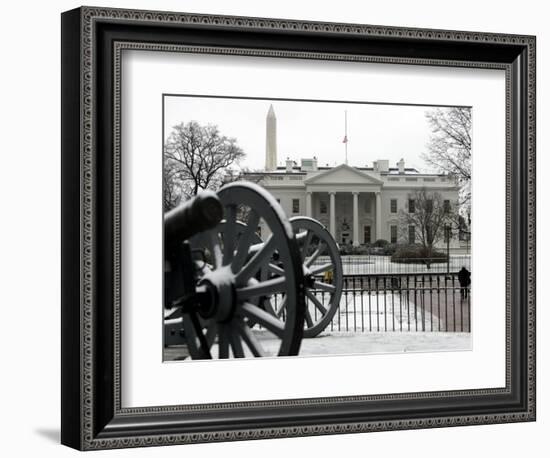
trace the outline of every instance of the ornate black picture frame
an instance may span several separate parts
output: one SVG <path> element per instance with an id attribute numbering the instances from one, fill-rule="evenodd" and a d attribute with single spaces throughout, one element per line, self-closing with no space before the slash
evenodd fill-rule
<path id="1" fill-rule="evenodd" d="M 62 444 L 83 450 L 405 429 L 527 421 L 535 421 L 535 37 L 528 36 L 237 17 L 82 7 L 62 14 Z M 505 388 L 340 397 L 130 408 L 121 407 L 120 358 L 120 173 L 120 56 L 123 49 L 280 57 L 500 69 L 506 71 L 506 252 L 506 384 Z"/>

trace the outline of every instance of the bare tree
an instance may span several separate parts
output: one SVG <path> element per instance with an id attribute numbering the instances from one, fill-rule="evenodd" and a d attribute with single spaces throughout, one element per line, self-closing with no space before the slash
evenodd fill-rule
<path id="1" fill-rule="evenodd" d="M 182 184 L 178 178 L 178 169 L 174 161 L 165 159 L 163 166 L 163 207 L 165 212 L 175 207 L 179 204 L 182 194 Z"/>
<path id="2" fill-rule="evenodd" d="M 471 109 L 466 107 L 452 107 L 448 108 L 437 108 L 426 112 L 426 118 L 432 131 L 428 146 L 428 152 L 423 155 L 423 159 L 441 173 L 447 173 L 453 176 L 460 187 L 460 199 L 459 203 L 465 210 L 464 214 L 469 214 L 471 195 L 471 150 L 472 146 L 471 127 Z"/>
<path id="3" fill-rule="evenodd" d="M 223 183 L 224 176 L 232 165 L 237 164 L 245 155 L 241 148 L 237 145 L 236 139 L 221 135 L 217 126 L 211 125 L 202 126 L 194 120 L 186 124 L 180 123 L 174 127 L 164 146 L 164 169 L 165 187 L 172 187 L 165 191 L 165 204 L 172 205 L 177 200 L 195 195 L 202 189 L 208 189 L 217 190 Z"/>
<path id="4" fill-rule="evenodd" d="M 419 243 L 423 246 L 428 258 L 431 254 L 435 244 L 444 238 L 446 229 L 455 230 L 457 226 L 456 203 L 443 198 L 439 192 L 428 192 L 424 187 L 408 195 L 407 209 L 399 211 L 399 219 L 401 230 L 401 239 L 409 240 L 409 228 L 414 228 L 414 235 L 415 243 Z"/>

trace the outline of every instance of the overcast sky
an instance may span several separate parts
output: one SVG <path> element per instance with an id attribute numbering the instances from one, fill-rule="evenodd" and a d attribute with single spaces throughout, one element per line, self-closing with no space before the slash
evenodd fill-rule
<path id="1" fill-rule="evenodd" d="M 298 161 L 302 158 L 318 157 L 318 165 L 337 165 L 343 163 L 345 158 L 345 147 L 343 140 L 345 133 L 345 111 L 347 111 L 348 163 L 354 166 L 372 166 L 372 162 L 378 159 L 388 159 L 392 167 L 403 157 L 406 167 L 415 167 L 421 171 L 431 171 L 422 159 L 421 154 L 425 152 L 430 132 L 424 113 L 433 107 L 418 106 L 320 102 L 305 102 L 274 100 L 261 100 L 176 96 L 165 96 L 165 117 L 164 136 L 168 137 L 174 125 L 194 120 L 202 124 L 216 124 L 223 135 L 236 138 L 238 144 L 247 155 L 240 165 L 252 169 L 263 169 L 265 165 L 266 117 L 270 104 L 273 105 L 277 120 L 277 136 L 278 164 L 283 165 L 287 157 Z"/>

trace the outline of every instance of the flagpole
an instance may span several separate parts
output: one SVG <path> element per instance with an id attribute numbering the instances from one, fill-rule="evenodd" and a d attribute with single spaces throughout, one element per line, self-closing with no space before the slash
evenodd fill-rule
<path id="1" fill-rule="evenodd" d="M 345 110 L 345 164 L 348 165 L 348 149 L 347 132 L 347 110 Z"/>

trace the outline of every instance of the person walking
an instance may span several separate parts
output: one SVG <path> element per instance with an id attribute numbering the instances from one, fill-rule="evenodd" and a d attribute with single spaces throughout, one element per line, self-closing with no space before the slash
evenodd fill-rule
<path id="1" fill-rule="evenodd" d="M 465 300 L 468 296 L 469 291 L 469 287 L 471 283 L 471 272 L 469 271 L 463 266 L 459 272 L 458 273 L 458 280 L 461 287 L 461 298 Z"/>

